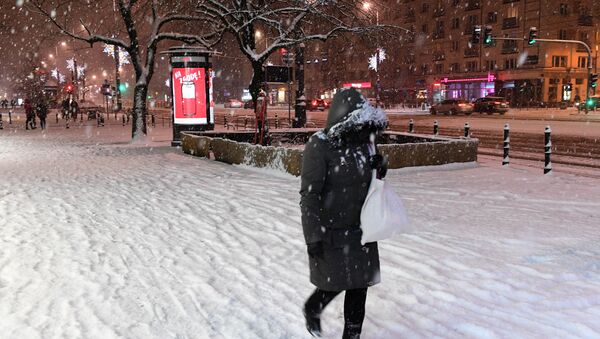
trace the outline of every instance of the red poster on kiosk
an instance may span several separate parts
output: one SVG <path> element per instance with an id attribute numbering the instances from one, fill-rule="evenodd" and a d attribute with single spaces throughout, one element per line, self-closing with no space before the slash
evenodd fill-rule
<path id="1" fill-rule="evenodd" d="M 187 125 L 190 124 L 207 124 L 206 76 L 206 72 L 204 68 L 174 68 L 172 71 L 173 76 L 172 83 L 173 87 L 174 109 L 174 123 Z"/>

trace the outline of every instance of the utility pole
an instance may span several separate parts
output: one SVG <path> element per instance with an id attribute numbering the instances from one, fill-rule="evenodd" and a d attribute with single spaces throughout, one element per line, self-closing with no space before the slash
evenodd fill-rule
<path id="1" fill-rule="evenodd" d="M 304 52 L 305 44 L 301 43 L 296 46 L 296 56 L 295 60 L 296 66 L 296 75 L 297 89 L 296 94 L 295 117 L 293 127 L 297 128 L 301 128 L 305 126 L 306 120 L 306 99 L 305 95 L 304 72 Z"/>

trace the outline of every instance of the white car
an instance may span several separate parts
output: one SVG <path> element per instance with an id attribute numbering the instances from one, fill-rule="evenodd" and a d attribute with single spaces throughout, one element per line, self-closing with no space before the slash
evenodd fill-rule
<path id="1" fill-rule="evenodd" d="M 229 99 L 225 102 L 224 107 L 227 108 L 242 108 L 244 105 L 242 101 L 235 99 Z"/>

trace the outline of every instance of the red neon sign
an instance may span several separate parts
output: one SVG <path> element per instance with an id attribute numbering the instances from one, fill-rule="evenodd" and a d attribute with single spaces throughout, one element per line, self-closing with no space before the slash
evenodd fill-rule
<path id="1" fill-rule="evenodd" d="M 447 83 L 466 82 L 473 82 L 482 81 L 493 82 L 496 80 L 496 76 L 493 74 L 488 74 L 488 76 L 484 78 L 485 77 L 477 78 L 473 78 L 453 79 L 444 78 L 440 81 L 443 83 Z"/>
<path id="2" fill-rule="evenodd" d="M 360 83 L 345 83 L 343 84 L 343 88 L 371 88 L 371 83 L 369 82 L 362 82 Z"/>

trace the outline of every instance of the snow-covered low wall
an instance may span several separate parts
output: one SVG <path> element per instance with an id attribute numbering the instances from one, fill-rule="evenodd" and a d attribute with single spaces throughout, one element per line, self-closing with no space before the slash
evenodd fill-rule
<path id="1" fill-rule="evenodd" d="M 400 133 L 388 132 L 384 136 L 388 143 L 378 144 L 378 149 L 381 154 L 388 156 L 388 167 L 392 169 L 397 168 L 440 165 L 452 163 L 458 163 L 473 162 L 477 161 L 478 139 L 466 138 L 448 138 L 425 135 L 418 135 L 406 133 Z"/>
<path id="2" fill-rule="evenodd" d="M 242 164 L 260 168 L 267 168 L 281 170 L 296 176 L 300 176 L 302 161 L 302 148 L 262 146 L 240 141 L 244 139 L 242 133 L 233 133 L 232 136 L 239 141 L 229 139 L 226 133 L 205 132 L 204 135 L 182 133 L 182 148 L 185 153 L 201 157 L 210 157 L 211 150 L 215 160 L 231 164 Z M 452 163 L 461 163 L 477 161 L 478 140 L 464 138 L 458 139 L 393 132 L 386 132 L 378 141 L 378 150 L 389 158 L 388 167 L 392 169 L 408 167 L 441 165 Z"/>
<path id="3" fill-rule="evenodd" d="M 182 148 L 185 153 L 201 157 L 209 157 L 211 149 L 214 156 L 215 160 L 231 164 L 242 164 L 260 168 L 267 168 L 281 170 L 296 176 L 300 175 L 302 156 L 302 150 L 280 147 L 254 145 L 246 142 L 239 142 L 222 138 L 214 138 L 184 133 L 182 136 Z"/>

